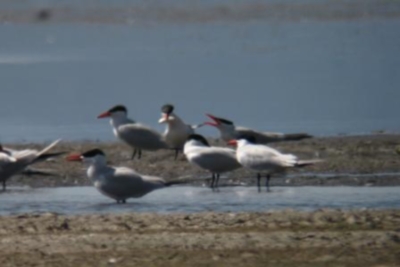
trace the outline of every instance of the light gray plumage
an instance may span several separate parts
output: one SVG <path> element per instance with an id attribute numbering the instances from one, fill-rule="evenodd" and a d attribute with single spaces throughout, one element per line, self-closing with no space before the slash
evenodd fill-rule
<path id="1" fill-rule="evenodd" d="M 177 158 L 179 151 L 182 151 L 184 145 L 190 134 L 194 134 L 194 126 L 189 125 L 184 122 L 175 112 L 173 112 L 174 108 L 172 105 L 168 104 L 162 107 L 162 112 L 160 120 L 159 118 L 159 123 L 165 123 L 166 127 L 163 136 L 165 141 L 169 148 L 175 150 L 175 160 Z"/>
<path id="2" fill-rule="evenodd" d="M 215 127 L 219 130 L 220 134 L 220 138 L 226 142 L 235 139 L 239 138 L 241 136 L 253 136 L 258 144 L 266 144 L 275 142 L 288 141 L 295 141 L 313 137 L 311 135 L 304 133 L 300 133 L 288 134 L 273 132 L 263 132 L 240 126 L 237 126 L 231 121 L 208 114 L 207 115 L 215 122 L 208 122 L 204 124 L 210 125 Z"/>
<path id="3" fill-rule="evenodd" d="M 236 158 L 236 154 L 235 150 L 229 148 L 209 146 L 209 145 L 205 138 L 199 135 L 191 135 L 188 140 L 185 144 L 184 149 L 184 153 L 186 157 L 190 163 L 198 166 L 203 169 L 207 170 L 211 172 L 213 177 L 211 185 L 212 188 L 217 188 L 220 174 L 238 169 L 241 165 Z"/>
<path id="4" fill-rule="evenodd" d="M 113 132 L 115 136 L 134 149 L 132 160 L 138 152 L 138 158 L 141 158 L 142 150 L 154 151 L 156 150 L 168 148 L 161 134 L 155 130 L 143 124 L 136 122 L 132 120 L 127 117 L 127 109 L 123 106 L 117 106 L 98 116 L 100 118 L 110 117 L 110 123 L 113 128 Z"/>
<path id="5" fill-rule="evenodd" d="M 33 164 L 47 159 L 51 157 L 56 156 L 63 154 L 63 152 L 59 153 L 53 153 L 51 154 L 47 152 L 61 141 L 60 139 L 52 143 L 41 151 L 31 149 L 21 150 L 17 150 L 2 148 L 0 152 L 0 180 L 3 184 L 3 190 L 7 189 L 6 188 L 6 182 L 13 176 L 24 171 L 28 166 Z"/>
<path id="6" fill-rule="evenodd" d="M 91 180 L 96 188 L 103 194 L 117 201 L 117 203 L 125 203 L 127 198 L 139 198 L 157 189 L 163 188 L 171 185 L 181 183 L 180 181 L 167 182 L 163 179 L 159 177 L 149 176 L 141 174 L 127 167 L 116 167 L 107 165 L 106 158 L 104 154 L 101 150 L 96 149 L 80 154 L 76 154 L 68 156 L 68 161 L 82 161 L 88 164 L 87 175 Z"/>
<path id="7" fill-rule="evenodd" d="M 237 141 L 237 145 L 236 156 L 238 161 L 243 167 L 257 172 L 258 188 L 261 189 L 260 182 L 261 174 L 265 174 L 267 179 L 267 183 L 266 184 L 268 192 L 269 190 L 269 180 L 272 174 L 279 173 L 291 168 L 302 167 L 314 164 L 322 160 L 299 160 L 296 155 L 290 154 L 284 154 L 273 148 L 260 144 L 256 144 L 244 138 Z"/>

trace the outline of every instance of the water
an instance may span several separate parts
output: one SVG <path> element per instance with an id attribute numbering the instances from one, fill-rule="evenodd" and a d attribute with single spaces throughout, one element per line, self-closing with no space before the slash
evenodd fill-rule
<path id="1" fill-rule="evenodd" d="M 315 135 L 333 135 L 341 133 L 369 133 L 376 130 L 400 131 L 398 120 L 400 92 L 400 36 L 398 32 L 400 20 L 396 18 L 336 20 L 275 20 L 215 21 L 208 23 L 161 23 L 106 24 L 70 23 L 27 24 L 13 23 L 0 25 L 0 73 L 1 87 L 0 110 L 0 141 L 42 141 L 61 137 L 68 140 L 89 139 L 114 140 L 108 121 L 96 120 L 97 115 L 115 104 L 122 103 L 128 107 L 131 117 L 160 130 L 164 128 L 157 124 L 160 114 L 160 106 L 168 102 L 175 104 L 178 112 L 188 123 L 204 122 L 206 112 L 234 120 L 237 124 L 271 131 L 294 132 L 308 132 Z M 211 136 L 216 136 L 216 130 L 204 126 L 199 132 Z M 126 1 L 118 1 L 118 5 L 123 5 Z"/>
<path id="2" fill-rule="evenodd" d="M 112 200 L 103 196 L 93 187 L 71 187 L 48 189 L 11 188 L 8 192 L 0 194 L 0 215 L 6 215 L 33 212 L 54 212 L 64 214 L 122 213 L 137 212 L 182 213 L 190 213 L 210 211 L 221 212 L 267 211 L 291 208 L 292 209 L 310 211 L 322 208 L 358 209 L 363 208 L 379 209 L 384 208 L 400 208 L 400 187 L 274 187 L 271 193 L 257 193 L 257 189 L 253 187 L 233 187 L 221 188 L 219 193 L 214 193 L 208 188 L 182 186 L 155 191 L 139 199 L 129 199 L 126 205 L 117 204 Z"/>

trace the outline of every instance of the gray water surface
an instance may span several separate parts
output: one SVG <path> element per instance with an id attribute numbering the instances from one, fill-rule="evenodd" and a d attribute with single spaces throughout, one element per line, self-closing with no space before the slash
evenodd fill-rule
<path id="1" fill-rule="evenodd" d="M 310 211 L 322 208 L 330 208 L 353 209 L 368 208 L 375 209 L 392 208 L 396 209 L 400 208 L 400 187 L 274 187 L 270 193 L 263 192 L 259 193 L 255 187 L 233 187 L 221 188 L 219 193 L 212 192 L 209 188 L 197 187 L 179 186 L 155 191 L 139 199 L 129 199 L 127 204 L 122 205 L 102 195 L 93 187 L 71 187 L 46 189 L 12 188 L 7 192 L 0 194 L 0 215 L 5 215 L 38 212 L 54 212 L 62 214 L 81 214 L 135 212 L 182 213 L 190 213 L 210 211 L 223 212 L 266 211 L 285 209 L 292 209 Z"/>
<path id="2" fill-rule="evenodd" d="M 157 23 L 149 25 L 92 24 L 0 24 L 0 74 L 1 86 L 0 109 L 0 142 L 26 141 L 40 141 L 58 138 L 73 140 L 91 139 L 114 140 L 108 121 L 95 119 L 98 114 L 119 103 L 126 105 L 132 118 L 147 124 L 161 131 L 164 127 L 157 124 L 160 114 L 160 106 L 168 102 L 175 104 L 177 113 L 189 123 L 200 123 L 207 119 L 204 114 L 211 113 L 234 120 L 237 124 L 263 130 L 289 132 L 306 132 L 317 135 L 329 135 L 341 133 L 369 133 L 376 130 L 400 131 L 399 115 L 400 83 L 400 19 L 390 19 L 271 21 L 248 20 L 243 22 L 227 21 L 208 23 Z M 210 127 L 203 127 L 199 132 L 214 137 L 218 133 Z"/>

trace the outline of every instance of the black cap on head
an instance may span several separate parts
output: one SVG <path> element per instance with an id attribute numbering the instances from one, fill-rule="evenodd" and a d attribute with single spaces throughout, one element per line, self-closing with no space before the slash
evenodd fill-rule
<path id="1" fill-rule="evenodd" d="M 113 107 L 114 108 L 109 109 L 110 114 L 111 113 L 120 111 L 123 112 L 127 113 L 127 108 L 123 105 L 117 105 Z"/>
<path id="2" fill-rule="evenodd" d="M 244 139 L 251 143 L 256 144 L 256 140 L 255 136 L 251 135 L 240 135 L 237 139 L 237 140 Z"/>
<path id="3" fill-rule="evenodd" d="M 166 114 L 171 114 L 173 112 L 174 108 L 174 106 L 170 104 L 165 104 L 167 105 L 162 106 L 161 111 Z"/>
<path id="4" fill-rule="evenodd" d="M 94 157 L 98 155 L 100 155 L 105 156 L 105 155 L 103 151 L 97 148 L 95 149 L 94 149 L 87 151 L 81 155 L 84 156 L 82 157 L 89 158 Z"/>
<path id="5" fill-rule="evenodd" d="M 208 146 L 210 146 L 206 138 L 205 139 L 202 135 L 196 134 L 191 134 L 190 136 L 189 134 L 188 140 L 194 140 L 199 141 L 205 145 Z"/>
<path id="6" fill-rule="evenodd" d="M 235 124 L 231 121 L 223 118 L 215 117 L 219 122 L 230 125 L 231 125 Z"/>

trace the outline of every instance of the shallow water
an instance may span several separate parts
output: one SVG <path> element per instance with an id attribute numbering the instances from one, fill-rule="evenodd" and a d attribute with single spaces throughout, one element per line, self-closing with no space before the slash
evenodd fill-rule
<path id="1" fill-rule="evenodd" d="M 263 192 L 257 193 L 256 187 L 233 187 L 221 188 L 219 193 L 212 192 L 210 188 L 179 186 L 153 192 L 139 199 L 129 199 L 126 205 L 117 204 L 112 200 L 103 196 L 93 187 L 72 187 L 45 189 L 11 188 L 8 192 L 0 194 L 0 215 L 6 215 L 33 212 L 54 212 L 62 214 L 81 214 L 135 212 L 182 213 L 191 213 L 208 211 L 225 212 L 258 211 L 268 211 L 284 209 L 291 209 L 311 211 L 321 208 L 333 208 L 350 209 L 371 208 L 375 209 L 390 208 L 400 208 L 400 187 L 273 187 L 270 193 Z"/>
<path id="2" fill-rule="evenodd" d="M 163 127 L 157 124 L 161 105 L 170 102 L 176 105 L 178 113 L 189 123 L 204 122 L 206 112 L 234 120 L 237 124 L 271 131 L 294 132 L 307 132 L 318 135 L 329 135 L 341 133 L 367 133 L 376 130 L 400 131 L 398 120 L 400 92 L 400 63 L 398 55 L 400 51 L 399 19 L 362 19 L 358 20 L 298 21 L 278 21 L 250 20 L 242 22 L 227 21 L 208 23 L 164 23 L 123 25 L 115 24 L 0 24 L 0 63 L 1 96 L 0 101 L 0 141 L 42 141 L 61 137 L 68 140 L 85 139 L 114 140 L 108 121 L 96 120 L 96 115 L 115 104 L 126 104 L 132 117 L 161 131 Z M 216 137 L 216 130 L 205 127 L 199 132 Z"/>

